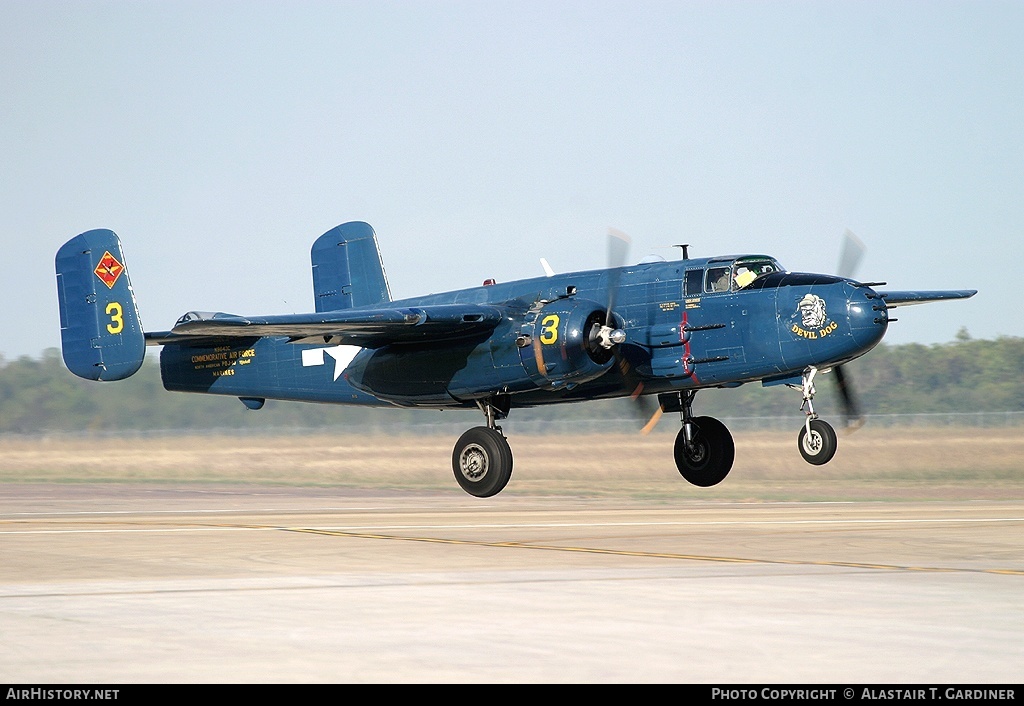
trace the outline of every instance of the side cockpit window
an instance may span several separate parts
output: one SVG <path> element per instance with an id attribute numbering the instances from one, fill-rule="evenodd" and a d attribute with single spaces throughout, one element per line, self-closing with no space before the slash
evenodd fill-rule
<path id="1" fill-rule="evenodd" d="M 700 296 L 703 292 L 704 269 L 697 269 L 695 270 L 686 270 L 685 277 L 684 294 L 687 296 Z"/>
<path id="2" fill-rule="evenodd" d="M 729 291 L 731 282 L 731 267 L 712 267 L 707 270 L 705 282 L 705 292 L 724 292 Z"/>

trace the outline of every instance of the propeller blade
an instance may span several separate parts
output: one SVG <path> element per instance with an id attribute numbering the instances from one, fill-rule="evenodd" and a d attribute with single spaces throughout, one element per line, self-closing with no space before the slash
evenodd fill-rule
<path id="1" fill-rule="evenodd" d="M 626 233 L 610 227 L 608 235 L 608 266 L 609 270 L 608 281 L 608 303 L 606 312 L 605 325 L 611 326 L 613 309 L 620 276 L 620 268 L 626 264 L 629 248 L 631 244 L 631 239 Z"/>
<path id="2" fill-rule="evenodd" d="M 608 253 L 608 266 L 611 268 L 621 267 L 625 265 L 631 243 L 631 239 L 626 233 L 614 228 L 609 228 Z"/>
<path id="3" fill-rule="evenodd" d="M 650 419 L 647 423 L 641 430 L 641 434 L 646 436 L 655 428 L 663 413 L 662 406 L 658 405 Z"/>
<path id="4" fill-rule="evenodd" d="M 535 361 L 539 374 L 545 378 L 547 378 L 547 370 L 543 358 L 543 354 L 539 337 L 534 337 L 532 345 Z"/>
<path id="5" fill-rule="evenodd" d="M 853 391 L 852 385 L 845 374 L 842 366 L 837 366 L 832 370 L 835 374 L 843 409 L 844 420 L 848 429 L 854 430 L 862 426 L 864 421 L 859 404 Z"/>
<path id="6" fill-rule="evenodd" d="M 866 248 L 862 241 L 851 231 L 848 228 L 844 233 L 844 238 L 837 273 L 842 278 L 853 279 L 859 266 L 860 261 L 865 253 Z"/>
<path id="7" fill-rule="evenodd" d="M 641 434 L 646 436 L 654 429 L 663 414 L 663 410 L 660 403 L 654 403 L 652 398 L 648 396 L 643 396 L 644 385 L 643 381 L 637 379 L 628 361 L 620 357 L 619 362 L 619 367 L 628 385 L 635 385 L 630 397 L 635 406 L 637 416 L 647 421 L 641 429 Z"/>
<path id="8" fill-rule="evenodd" d="M 852 384 L 847 378 L 842 366 L 835 366 L 834 371 L 842 405 L 845 423 L 847 428 L 852 430 L 860 427 L 863 423 L 863 419 L 859 404 L 854 393 Z M 842 277 L 849 279 L 854 279 L 861 260 L 866 251 L 864 243 L 850 230 L 845 229 L 837 274 Z"/>
<path id="9" fill-rule="evenodd" d="M 653 411 L 650 405 L 651 400 L 642 395 L 644 385 L 633 370 L 631 364 L 623 354 L 620 345 L 626 341 L 625 331 L 613 329 L 615 325 L 613 313 L 621 270 L 626 264 L 632 240 L 626 233 L 611 227 L 608 233 L 608 277 L 607 281 L 608 299 L 604 325 L 599 332 L 604 340 L 601 345 L 612 350 L 620 372 L 628 388 L 634 389 L 630 396 L 643 418 L 648 420 L 640 432 L 645 435 L 649 434 L 661 417 L 662 411 L 659 403 Z"/>

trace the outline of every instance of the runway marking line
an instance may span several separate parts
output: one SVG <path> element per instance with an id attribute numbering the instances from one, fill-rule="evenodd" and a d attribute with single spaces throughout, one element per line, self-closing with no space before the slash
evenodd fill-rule
<path id="1" fill-rule="evenodd" d="M 354 538 L 421 542 L 430 543 L 505 548 L 515 548 L 639 557 L 726 563 L 823 566 L 893 571 L 987 573 L 1007 575 L 1024 575 L 1024 570 L 1002 569 L 975 569 L 907 566 L 850 562 L 839 562 L 800 560 L 773 560 L 651 552 L 535 544 L 519 542 L 490 542 L 474 540 L 460 540 L 431 537 L 412 537 L 367 533 L 348 532 L 309 528 L 279 527 L 281 531 Z"/>
<path id="2" fill-rule="evenodd" d="M 604 527 L 719 526 L 777 526 L 800 525 L 876 525 L 899 524 L 960 524 L 983 523 L 1024 523 L 1024 517 L 998 517 L 994 518 L 879 518 L 780 520 L 636 521 L 604 522 L 553 522 L 507 523 L 433 524 L 407 525 L 403 524 L 352 526 L 346 525 L 355 529 L 399 529 L 404 530 L 427 529 L 496 529 Z M 34 530 L 0 529 L 0 534 L 51 534 L 68 533 L 125 532 L 203 531 L 216 530 L 259 530 L 280 529 L 276 526 L 208 523 L 175 526 L 169 521 L 170 526 L 153 529 L 38 529 Z M 37 519 L 0 519 L 0 527 L 7 527 L 38 523 Z M 146 521 L 125 522 L 119 520 L 107 522 L 94 522 L 94 527 L 109 524 L 119 527 L 124 524 L 145 525 L 153 524 Z M 332 531 L 330 527 L 325 527 L 324 531 Z"/>
<path id="3" fill-rule="evenodd" d="M 0 531 L 0 535 L 7 534 L 37 534 L 145 532 L 244 531 L 281 531 L 342 537 L 490 547 L 536 549 L 541 550 L 725 563 L 824 566 L 895 571 L 987 573 L 1005 575 L 1024 575 L 1024 570 L 1008 569 L 978 569 L 908 566 L 851 562 L 838 562 L 803 560 L 775 560 L 604 549 L 599 548 L 533 544 L 521 542 L 494 542 L 394 535 L 328 529 L 239 524 L 211 524 L 207 526 L 120 529 L 18 530 Z M 960 524 L 966 522 L 1021 522 L 1023 518 L 1008 518 L 913 519 L 795 520 L 682 522 L 636 522 L 596 523 L 602 526 L 715 525 L 785 524 L 942 523 Z M 525 525 L 511 525 L 517 527 L 555 527 L 578 526 L 578 523 L 540 523 Z M 456 525 L 442 527 L 460 529 L 486 527 L 509 527 L 509 525 Z M 423 526 L 401 526 L 401 529 L 423 529 Z M 0 525 L 9 523 L 0 520 Z"/>

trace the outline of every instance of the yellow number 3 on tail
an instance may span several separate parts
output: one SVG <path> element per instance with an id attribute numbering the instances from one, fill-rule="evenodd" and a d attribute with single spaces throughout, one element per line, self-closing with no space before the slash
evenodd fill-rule
<path id="1" fill-rule="evenodd" d="M 106 328 L 109 334 L 118 334 L 122 332 L 124 324 L 123 319 L 123 310 L 121 304 L 115 301 L 110 301 L 106 307 L 105 312 L 111 319 L 111 323 L 107 324 Z"/>

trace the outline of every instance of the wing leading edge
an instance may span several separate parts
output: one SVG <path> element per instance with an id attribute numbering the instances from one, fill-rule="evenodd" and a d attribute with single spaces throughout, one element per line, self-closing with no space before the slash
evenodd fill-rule
<path id="1" fill-rule="evenodd" d="M 495 306 L 472 304 L 447 304 L 425 306 L 365 309 L 346 309 L 319 313 L 249 317 L 220 313 L 190 312 L 184 315 L 170 331 L 146 333 L 147 345 L 187 344 L 200 343 L 204 345 L 239 338 L 286 337 L 297 343 L 331 343 L 376 348 L 391 344 L 430 342 L 459 339 L 492 331 L 505 316 L 504 310 Z"/>
<path id="2" fill-rule="evenodd" d="M 934 291 L 878 291 L 888 307 L 903 306 L 946 300 L 971 298 L 976 294 L 978 290 L 938 290 Z"/>

